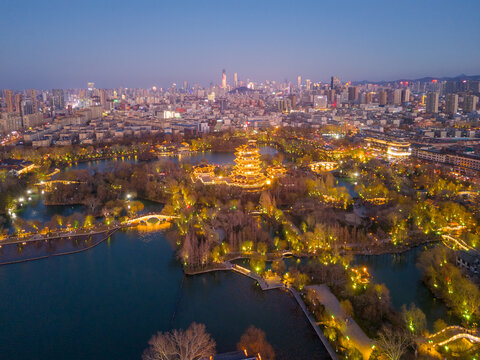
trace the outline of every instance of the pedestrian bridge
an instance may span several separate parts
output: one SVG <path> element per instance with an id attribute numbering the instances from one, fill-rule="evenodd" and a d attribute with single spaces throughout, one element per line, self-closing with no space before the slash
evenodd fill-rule
<path id="1" fill-rule="evenodd" d="M 480 343 L 480 334 L 478 331 L 472 330 L 467 329 L 460 326 L 449 326 L 434 334 L 430 335 L 427 339 L 428 343 L 429 343 L 435 346 L 443 346 L 449 343 L 459 339 L 465 339 L 473 343 Z"/>
<path id="2" fill-rule="evenodd" d="M 124 224 L 129 225 L 136 225 L 145 224 L 143 225 L 155 224 L 163 222 L 169 222 L 176 218 L 178 218 L 178 216 L 171 216 L 153 213 L 152 214 L 148 214 L 144 215 L 134 218 L 128 220 L 124 222 Z M 156 222 L 152 222 L 151 220 L 157 220 Z"/>
<path id="3" fill-rule="evenodd" d="M 326 172 L 336 170 L 339 166 L 337 162 L 314 162 L 309 165 L 310 169 L 314 172 Z"/>

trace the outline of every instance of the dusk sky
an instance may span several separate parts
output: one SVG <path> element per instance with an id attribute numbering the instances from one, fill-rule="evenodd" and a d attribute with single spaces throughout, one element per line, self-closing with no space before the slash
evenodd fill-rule
<path id="1" fill-rule="evenodd" d="M 0 38 L 0 88 L 63 88 L 86 87 L 87 81 L 94 81 L 97 88 L 168 86 L 173 82 L 181 84 L 185 81 L 206 85 L 220 82 L 222 68 L 227 69 L 228 81 L 232 81 L 233 73 L 237 71 L 240 81 L 248 78 L 259 81 L 267 79 L 296 81 L 297 75 L 317 81 L 327 81 L 331 75 L 339 76 L 343 81 L 368 79 L 373 81 L 430 76 L 455 76 L 459 74 L 480 74 L 480 1 L 422 0 L 411 1 L 369 0 L 336 1 L 200 0 L 76 1 L 68 0 L 1 0 L 0 5 L 0 23 L 2 27 Z"/>

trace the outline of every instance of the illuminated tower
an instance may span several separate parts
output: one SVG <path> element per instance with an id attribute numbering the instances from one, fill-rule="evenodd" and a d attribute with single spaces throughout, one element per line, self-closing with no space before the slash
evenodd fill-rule
<path id="1" fill-rule="evenodd" d="M 222 74 L 222 88 L 226 89 L 227 87 L 227 78 L 226 71 L 227 70 L 223 69 Z"/>
<path id="2" fill-rule="evenodd" d="M 237 73 L 234 73 L 234 87 L 237 88 L 238 86 L 238 77 Z"/>
<path id="3" fill-rule="evenodd" d="M 300 75 L 297 77 L 297 86 L 300 90 L 301 84 L 302 79 Z"/>
<path id="4" fill-rule="evenodd" d="M 244 188 L 251 190 L 258 190 L 264 187 L 267 183 L 267 178 L 264 173 L 261 160 L 260 161 L 261 156 L 255 140 L 249 140 L 248 143 L 237 148 L 235 153 L 236 157 L 235 161 L 236 165 L 234 167 L 231 178 L 232 184 Z"/>

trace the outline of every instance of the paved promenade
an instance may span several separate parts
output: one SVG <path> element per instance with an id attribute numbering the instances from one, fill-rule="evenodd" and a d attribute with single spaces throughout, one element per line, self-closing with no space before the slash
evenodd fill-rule
<path id="1" fill-rule="evenodd" d="M 306 288 L 313 290 L 317 298 L 334 317 L 346 320 L 346 328 L 344 335 L 349 337 L 357 349 L 359 349 L 365 359 L 369 359 L 370 355 L 371 355 L 373 342 L 356 323 L 352 317 L 348 316 L 342 308 L 339 301 L 331 291 L 327 285 L 324 284 L 320 285 L 315 285 L 309 286 Z"/>

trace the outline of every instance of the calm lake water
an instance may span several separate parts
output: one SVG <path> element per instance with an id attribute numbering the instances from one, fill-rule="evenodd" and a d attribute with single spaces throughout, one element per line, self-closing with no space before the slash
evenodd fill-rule
<path id="1" fill-rule="evenodd" d="M 221 165 L 234 164 L 235 154 L 230 152 L 214 152 L 208 151 L 206 152 L 194 153 L 190 155 L 167 156 L 158 158 L 161 160 L 170 160 L 176 163 L 180 161 L 186 161 L 193 164 L 197 164 L 205 160 L 211 164 Z M 122 163 L 138 163 L 137 157 L 125 157 L 121 158 L 109 159 L 78 163 L 66 168 L 66 171 L 71 170 L 78 170 L 93 169 L 95 168 L 102 172 L 109 164 Z M 262 155 L 274 155 L 278 152 L 275 148 L 268 146 L 259 147 L 259 150 Z"/>
<path id="2" fill-rule="evenodd" d="M 410 305 L 408 304 L 413 303 L 425 313 L 427 320 L 428 327 L 432 330 L 434 321 L 441 318 L 449 324 L 459 324 L 458 320 L 449 314 L 445 305 L 439 300 L 435 299 L 427 287 L 423 284 L 421 271 L 415 266 L 419 255 L 425 248 L 420 246 L 400 254 L 390 254 L 358 256 L 355 257 L 355 262 L 360 265 L 366 265 L 370 273 L 376 282 L 385 284 L 389 290 L 393 306 L 399 311 L 403 304 Z"/>
<path id="3" fill-rule="evenodd" d="M 326 351 L 293 298 L 280 290 L 262 292 L 252 280 L 233 273 L 217 273 L 183 278 L 182 269 L 162 231 L 147 233 L 128 231 L 115 233 L 111 239 L 90 250 L 77 254 L 0 267 L 0 290 L 4 300 L 0 302 L 0 346 L 2 359 L 139 359 L 151 335 L 158 331 L 166 331 L 171 328 L 186 327 L 193 321 L 204 323 L 217 342 L 217 350 L 221 352 L 233 350 L 246 328 L 252 324 L 264 330 L 275 349 L 278 359 L 327 359 Z"/>

